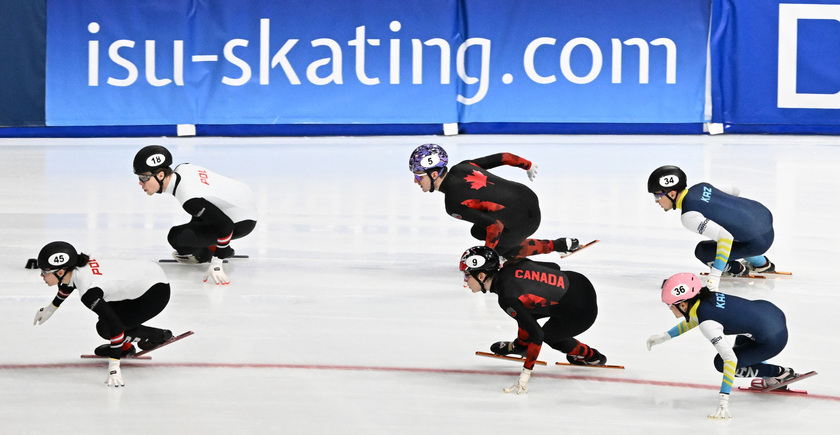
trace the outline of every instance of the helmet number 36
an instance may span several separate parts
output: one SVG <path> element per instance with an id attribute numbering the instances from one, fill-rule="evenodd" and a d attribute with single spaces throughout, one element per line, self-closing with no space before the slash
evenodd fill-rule
<path id="1" fill-rule="evenodd" d="M 688 289 L 685 285 L 681 284 L 672 289 L 672 294 L 675 296 L 681 296 L 687 293 Z"/>

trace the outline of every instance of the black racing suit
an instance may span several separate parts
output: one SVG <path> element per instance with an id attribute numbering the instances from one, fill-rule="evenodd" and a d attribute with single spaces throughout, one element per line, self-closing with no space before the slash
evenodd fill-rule
<path id="1" fill-rule="evenodd" d="M 445 195 L 445 205 L 447 213 L 453 217 L 473 223 L 471 234 L 477 239 L 485 241 L 485 245 L 494 249 L 501 255 L 507 258 L 552 252 L 554 244 L 549 240 L 527 239 L 539 228 L 541 217 L 538 198 L 534 192 L 525 185 L 507 180 L 493 174 L 487 170 L 503 165 L 515 166 L 526 170 L 531 167 L 531 162 L 510 153 L 499 153 L 476 159 L 464 161 L 451 167 L 439 188 Z"/>
<path id="2" fill-rule="evenodd" d="M 536 262 L 524 257 L 506 262 L 493 280 L 489 291 L 497 294 L 500 307 L 518 323 L 518 342 L 528 344 L 525 368 L 532 369 L 538 357 L 543 342 L 564 353 L 574 352 L 580 344 L 574 337 L 589 329 L 594 323 L 598 312 L 596 295 L 593 285 L 584 275 L 573 271 L 561 271 L 558 265 L 548 262 Z M 546 317 L 550 318 L 541 327 L 537 320 Z"/>

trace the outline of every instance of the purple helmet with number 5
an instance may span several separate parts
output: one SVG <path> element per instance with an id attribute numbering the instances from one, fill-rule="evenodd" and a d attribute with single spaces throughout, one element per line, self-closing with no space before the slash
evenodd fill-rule
<path id="1" fill-rule="evenodd" d="M 448 164 L 448 156 L 445 150 L 439 145 L 429 143 L 418 146 L 411 154 L 409 162 L 410 171 L 415 173 L 426 172 L 437 169 L 442 173 Z"/>
<path id="2" fill-rule="evenodd" d="M 703 286 L 698 276 L 692 273 L 681 273 L 672 276 L 664 281 L 662 285 L 662 291 L 661 296 L 662 302 L 670 306 L 691 299 L 698 294 L 700 290 Z"/>

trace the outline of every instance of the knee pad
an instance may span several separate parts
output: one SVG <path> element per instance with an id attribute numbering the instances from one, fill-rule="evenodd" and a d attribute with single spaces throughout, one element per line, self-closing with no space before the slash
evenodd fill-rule
<path id="1" fill-rule="evenodd" d="M 232 239 L 237 239 L 246 236 L 252 232 L 256 225 L 256 221 L 252 220 L 244 220 L 246 221 L 241 221 L 234 224 Z"/>
<path id="2" fill-rule="evenodd" d="M 720 355 L 716 355 L 713 363 L 716 370 L 721 373 L 723 372 L 723 361 Z"/>
<path id="3" fill-rule="evenodd" d="M 486 228 L 483 228 L 478 225 L 473 225 L 470 231 L 471 235 L 476 239 L 481 240 L 485 240 L 486 238 L 487 233 L 486 232 Z"/>
<path id="4" fill-rule="evenodd" d="M 99 336 L 104 339 L 109 340 L 110 340 L 111 337 L 110 330 L 105 322 L 101 320 L 99 320 L 96 324 L 96 329 Z"/>

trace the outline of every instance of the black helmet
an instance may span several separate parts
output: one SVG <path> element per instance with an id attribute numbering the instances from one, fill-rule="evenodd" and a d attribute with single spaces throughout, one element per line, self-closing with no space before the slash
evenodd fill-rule
<path id="1" fill-rule="evenodd" d="M 471 274 L 474 272 L 486 272 L 495 273 L 500 268 L 500 259 L 496 251 L 491 248 L 484 246 L 476 246 L 466 250 L 461 257 L 460 262 L 460 270 L 468 272 Z"/>
<path id="2" fill-rule="evenodd" d="M 141 149 L 135 156 L 133 163 L 134 173 L 139 174 L 147 172 L 154 172 L 162 168 L 171 166 L 173 162 L 172 155 L 165 147 L 158 145 L 150 145 Z"/>
<path id="3" fill-rule="evenodd" d="M 37 265 L 41 270 L 51 271 L 55 271 L 63 269 L 67 269 L 75 267 L 78 257 L 76 249 L 69 243 L 62 241 L 54 241 L 44 246 L 38 254 Z"/>
<path id="4" fill-rule="evenodd" d="M 676 191 L 681 191 L 687 187 L 686 175 L 679 167 L 671 165 L 666 165 L 658 168 L 651 173 L 647 183 L 649 193 Z"/>

